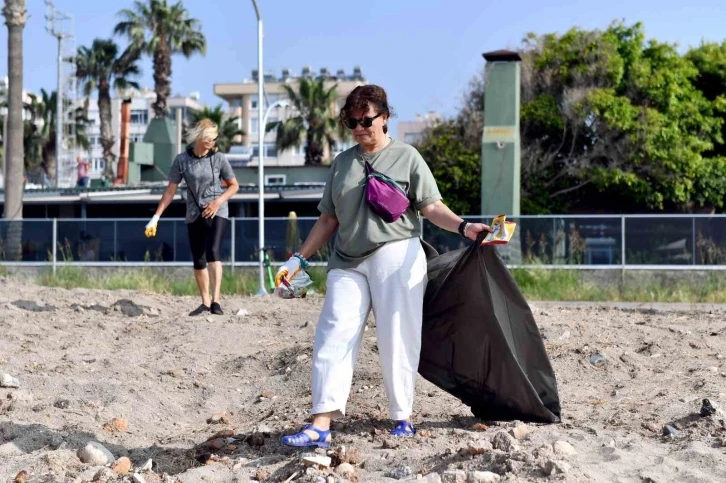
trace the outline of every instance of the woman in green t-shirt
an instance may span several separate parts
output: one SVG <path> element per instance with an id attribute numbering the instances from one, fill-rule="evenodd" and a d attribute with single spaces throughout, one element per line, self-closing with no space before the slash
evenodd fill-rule
<path id="1" fill-rule="evenodd" d="M 328 242 L 337 230 L 334 249 L 328 264 L 327 293 L 316 331 L 313 354 L 312 401 L 313 422 L 296 434 L 282 438 L 285 445 L 330 447 L 330 419 L 344 415 L 351 386 L 354 367 L 369 312 L 373 311 L 376 321 L 377 339 L 390 415 L 395 422 L 393 436 L 410 436 L 416 433 L 410 421 L 420 352 L 423 300 L 427 282 L 426 259 L 421 241 L 421 214 L 437 226 L 475 241 L 479 232 L 492 230 L 486 224 L 465 222 L 444 204 L 430 169 L 414 147 L 392 139 L 387 134 L 387 125 L 391 112 L 385 91 L 378 85 L 357 86 L 348 96 L 340 114 L 341 119 L 359 144 L 337 156 L 332 165 L 319 207 L 321 215 L 298 252 L 278 270 L 277 283 L 284 277 L 290 279 L 307 266 L 307 259 Z M 369 205 L 365 195 L 366 161 L 378 172 L 386 175 L 404 189 L 410 204 L 407 210 L 393 222 L 385 222 Z"/>

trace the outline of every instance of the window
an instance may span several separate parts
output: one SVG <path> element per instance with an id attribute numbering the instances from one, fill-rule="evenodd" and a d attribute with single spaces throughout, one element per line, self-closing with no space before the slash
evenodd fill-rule
<path id="1" fill-rule="evenodd" d="M 131 124 L 139 124 L 144 125 L 148 124 L 148 110 L 131 110 L 130 116 L 130 120 Z"/>
<path id="2" fill-rule="evenodd" d="M 280 94 L 267 94 L 266 97 L 267 102 L 265 107 L 273 104 L 280 99 Z M 258 95 L 255 94 L 250 96 L 251 109 L 258 109 Z"/>
<path id="3" fill-rule="evenodd" d="M 233 100 L 229 102 L 230 107 L 233 108 L 238 108 L 242 106 L 242 99 L 233 99 Z"/>
<path id="4" fill-rule="evenodd" d="M 130 135 L 129 137 L 129 141 L 132 143 L 139 143 L 143 142 L 143 135 L 138 134 L 136 135 Z"/>
<path id="5" fill-rule="evenodd" d="M 255 118 L 251 118 L 253 119 L 250 119 L 250 125 L 249 130 L 250 134 L 258 134 L 259 132 L 259 119 Z"/>
<path id="6" fill-rule="evenodd" d="M 292 151 L 293 155 L 298 156 L 305 156 L 305 153 L 307 145 L 306 143 L 305 143 L 298 146 L 293 146 Z"/>
<path id="7" fill-rule="evenodd" d="M 277 149 L 275 143 L 265 143 L 264 146 L 265 151 L 264 156 L 267 157 L 277 157 Z M 252 149 L 252 157 L 259 157 L 259 147 L 257 143 L 254 143 Z"/>
<path id="8" fill-rule="evenodd" d="M 99 158 L 93 158 L 92 161 L 92 171 L 97 172 L 103 171 L 105 168 L 105 159 L 101 157 L 97 157 Z"/>
<path id="9" fill-rule="evenodd" d="M 286 183 L 286 175 L 266 175 L 265 178 L 265 185 L 285 185 Z"/>

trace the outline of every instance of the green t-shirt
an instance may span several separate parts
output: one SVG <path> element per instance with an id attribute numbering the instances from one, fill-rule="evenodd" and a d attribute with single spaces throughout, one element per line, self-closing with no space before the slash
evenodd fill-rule
<path id="1" fill-rule="evenodd" d="M 318 209 L 323 213 L 332 214 L 338 219 L 339 225 L 334 247 L 334 253 L 330 256 L 328 269 L 355 267 L 386 243 L 422 236 L 421 220 L 418 211 L 428 205 L 442 199 L 435 180 L 428 166 L 415 148 L 392 139 L 386 147 L 375 153 L 364 155 L 358 145 L 339 154 L 333 162 Z M 406 192 L 412 204 L 398 220 L 389 224 L 374 212 L 365 199 L 365 158 L 375 170 L 393 178 Z"/>

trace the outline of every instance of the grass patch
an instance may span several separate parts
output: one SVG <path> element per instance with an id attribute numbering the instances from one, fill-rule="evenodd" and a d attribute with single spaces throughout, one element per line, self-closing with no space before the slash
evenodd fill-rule
<path id="1" fill-rule="evenodd" d="M 669 280 L 662 276 L 660 280 L 654 280 L 637 272 L 626 274 L 625 283 L 597 283 L 588 279 L 582 271 L 562 269 L 513 269 L 511 273 L 525 296 L 529 300 L 558 301 L 591 301 L 634 302 L 644 303 L 655 302 L 704 303 L 726 303 L 726 276 L 716 272 L 708 273 L 701 278 L 691 277 L 684 273 L 686 279 L 673 276 Z"/>
<path id="2" fill-rule="evenodd" d="M 603 302 L 607 301 L 642 302 L 726 303 L 726 277 L 718 272 L 709 273 L 701 277 L 677 278 L 673 276 L 669 279 L 643 276 L 637 272 L 626 275 L 625 282 L 596 282 L 579 270 L 535 269 L 513 269 L 511 273 L 527 300 L 560 301 L 584 301 Z M 122 269 L 103 274 L 79 267 L 58 267 L 56 277 L 48 272 L 36 281 L 43 286 L 113 290 L 126 289 L 174 295 L 197 295 L 197 290 L 191 270 L 179 272 L 174 276 L 155 268 Z M 258 275 L 255 269 L 237 269 L 233 275 L 227 266 L 223 274 L 222 293 L 226 295 L 246 296 L 255 294 L 258 289 Z M 325 294 L 326 270 L 321 267 L 314 267 L 310 271 L 316 293 Z"/>
<path id="3" fill-rule="evenodd" d="M 108 274 L 102 274 L 80 267 L 58 267 L 55 276 L 50 272 L 38 277 L 37 283 L 44 286 L 59 287 L 68 289 L 77 288 L 112 290 L 124 289 L 174 295 L 197 295 L 198 291 L 190 268 L 187 276 L 176 277 L 170 276 L 163 271 L 147 267 L 142 267 L 134 270 L 124 269 L 113 271 Z M 221 292 L 226 295 L 248 296 L 254 294 L 258 291 L 258 274 L 254 271 L 237 269 L 233 275 L 229 268 L 225 267 L 223 274 Z M 314 288 L 317 293 L 325 293 L 325 270 L 316 267 L 309 271 L 314 283 Z"/>

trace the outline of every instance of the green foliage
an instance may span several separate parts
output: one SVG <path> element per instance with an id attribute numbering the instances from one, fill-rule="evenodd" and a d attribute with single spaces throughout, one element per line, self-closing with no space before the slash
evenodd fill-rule
<path id="1" fill-rule="evenodd" d="M 325 87 L 325 80 L 321 78 L 315 79 L 301 78 L 298 92 L 288 85 L 283 85 L 295 113 L 287 119 L 270 123 L 264 127 L 265 132 L 277 130 L 276 142 L 278 151 L 282 151 L 305 143 L 305 165 L 319 165 L 323 163 L 324 151 L 324 146 L 332 147 L 336 140 L 342 140 L 346 138 L 348 133 L 342 129 L 332 109 L 333 104 L 337 96 L 337 84 L 330 87 Z"/>
<path id="2" fill-rule="evenodd" d="M 454 212 L 464 214 L 473 214 L 478 212 L 480 205 L 480 190 L 481 166 L 479 152 L 469 148 L 459 141 L 461 134 L 456 123 L 451 120 L 433 128 L 426 142 L 419 146 L 419 152 L 428 163 L 446 203 Z"/>
<path id="3" fill-rule="evenodd" d="M 703 44 L 684 55 L 679 54 L 674 45 L 646 39 L 642 24 L 626 25 L 617 21 L 604 30 L 571 29 L 563 34 L 526 35 L 521 48 L 521 187 L 522 213 L 533 214 L 589 210 L 626 212 L 715 210 L 723 207 L 726 190 L 726 144 L 726 44 Z M 482 121 L 477 111 L 483 108 L 485 78 L 483 73 L 472 82 L 458 116 L 451 121 L 457 128 L 441 141 L 440 134 L 434 128 L 420 146 L 430 166 L 448 169 L 457 164 L 451 156 L 480 152 Z M 456 198 L 456 183 L 443 182 L 444 198 Z M 468 172 L 473 192 L 477 192 L 478 172 Z M 472 159 L 462 157 L 461 166 L 469 166 Z M 478 136 L 471 133 L 473 125 Z"/>
<path id="4" fill-rule="evenodd" d="M 188 58 L 197 53 L 205 55 L 207 46 L 205 37 L 201 31 L 201 21 L 191 17 L 181 0 L 171 5 L 165 0 L 148 0 L 148 4 L 140 0 L 135 0 L 132 9 L 123 9 L 118 13 L 122 20 L 115 26 L 114 33 L 128 38 L 132 49 L 152 57 L 153 61 L 155 88 L 157 98 L 153 105 L 155 116 L 160 119 L 169 115 L 167 101 L 171 88 L 171 76 L 172 56 L 179 53 Z"/>

